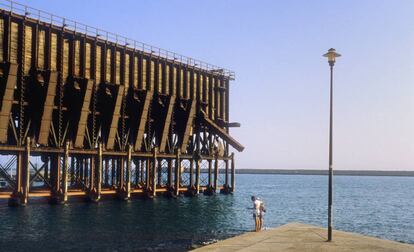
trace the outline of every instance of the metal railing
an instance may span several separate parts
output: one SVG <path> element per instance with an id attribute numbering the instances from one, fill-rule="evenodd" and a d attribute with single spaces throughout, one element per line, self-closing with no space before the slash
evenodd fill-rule
<path id="1" fill-rule="evenodd" d="M 62 27 L 66 30 L 73 31 L 81 34 L 99 38 L 116 44 L 120 46 L 125 46 L 131 49 L 144 52 L 157 57 L 163 58 L 198 69 L 211 72 L 212 73 L 225 76 L 233 80 L 235 79 L 235 74 L 233 71 L 207 63 L 206 62 L 189 57 L 138 41 L 126 37 L 121 35 L 90 26 L 65 18 L 31 7 L 9 0 L 0 0 L 0 9 L 20 15 L 29 17 L 56 26 Z"/>

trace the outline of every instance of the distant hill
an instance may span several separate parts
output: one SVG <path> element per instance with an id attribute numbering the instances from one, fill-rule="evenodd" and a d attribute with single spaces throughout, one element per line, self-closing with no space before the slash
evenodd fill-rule
<path id="1" fill-rule="evenodd" d="M 294 175 L 327 175 L 329 170 L 311 170 L 297 169 L 293 170 L 275 169 L 236 169 L 236 174 L 271 174 Z M 414 171 L 389 171 L 367 170 L 334 170 L 334 175 L 357 176 L 410 176 L 414 177 Z"/>

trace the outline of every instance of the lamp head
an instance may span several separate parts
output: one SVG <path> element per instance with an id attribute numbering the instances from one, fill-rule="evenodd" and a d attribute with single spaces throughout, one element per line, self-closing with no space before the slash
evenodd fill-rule
<path id="1" fill-rule="evenodd" d="M 336 60 L 336 58 L 341 56 L 341 54 L 337 53 L 335 49 L 334 48 L 330 48 L 327 53 L 324 54 L 323 57 L 327 57 L 328 59 L 329 64 L 332 66 L 333 66 Z"/>

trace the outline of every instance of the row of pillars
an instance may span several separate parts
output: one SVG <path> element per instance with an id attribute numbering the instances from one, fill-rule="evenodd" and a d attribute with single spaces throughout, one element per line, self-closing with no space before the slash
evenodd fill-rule
<path id="1" fill-rule="evenodd" d="M 87 199 L 94 202 L 98 202 L 101 198 L 102 184 L 107 185 L 111 184 L 117 191 L 117 197 L 126 200 L 130 199 L 131 195 L 132 146 L 127 147 L 127 155 L 125 164 L 125 157 L 120 157 L 116 165 L 117 169 L 115 169 L 115 163 L 113 159 L 103 157 L 103 148 L 100 142 L 98 146 L 98 152 L 96 156 L 82 159 L 83 158 L 77 158 L 77 166 L 75 170 L 73 156 L 72 159 L 71 169 L 69 172 L 69 153 L 70 145 L 68 141 L 65 145 L 63 157 L 63 162 L 61 162 L 62 157 L 61 153 L 50 154 L 52 167 L 49 170 L 47 163 L 44 177 L 50 178 L 51 194 L 49 202 L 52 204 L 61 204 L 67 202 L 69 184 L 73 184 L 75 179 L 83 181 L 83 189 L 87 194 Z M 31 143 L 30 138 L 27 138 L 24 152 L 18 152 L 17 157 L 16 184 L 12 195 L 9 201 L 9 205 L 13 206 L 18 205 L 25 205 L 28 203 L 30 184 L 30 161 Z M 158 148 L 153 148 L 152 157 L 145 160 L 139 160 L 140 170 L 136 169 L 135 184 L 139 183 L 144 186 L 143 189 L 147 197 L 151 198 L 157 196 L 157 184 L 161 185 L 161 172 L 162 164 L 158 157 Z M 165 195 L 171 197 L 176 197 L 180 195 L 182 187 L 181 180 L 181 152 L 177 150 L 175 160 L 175 169 L 173 173 L 173 159 L 168 159 L 167 191 Z M 201 171 L 200 164 L 200 158 L 195 158 L 190 160 L 190 179 L 188 187 L 183 190 L 187 196 L 194 196 L 200 194 L 200 175 Z M 218 190 L 219 162 L 216 156 L 213 169 L 213 160 L 208 159 L 208 185 L 204 192 L 207 195 L 212 195 Z M 235 177 L 234 154 L 232 154 L 230 160 L 225 159 L 225 182 L 223 188 L 219 191 L 222 193 L 230 193 L 234 191 L 235 187 Z M 112 161 L 112 166 L 111 183 L 109 183 L 109 161 Z M 231 170 L 231 179 L 229 182 L 230 168 Z M 145 167 L 145 184 L 144 181 L 144 165 Z M 85 162 L 88 158 L 91 162 Z M 231 161 L 231 167 L 228 166 Z M 193 168 L 195 162 L 195 171 Z"/>

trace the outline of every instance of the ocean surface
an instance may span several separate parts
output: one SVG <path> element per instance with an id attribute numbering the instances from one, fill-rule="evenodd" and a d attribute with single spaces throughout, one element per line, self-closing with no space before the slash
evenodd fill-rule
<path id="1" fill-rule="evenodd" d="M 135 199 L 129 202 L 111 200 L 103 201 L 98 204 L 91 204 L 76 202 L 61 206 L 53 206 L 42 203 L 33 203 L 25 207 L 9 208 L 3 201 L 0 207 L 0 251 L 73 251 L 181 251 L 226 238 L 252 230 L 254 226 L 251 210 L 247 209 L 251 205 L 250 196 L 255 194 L 265 201 L 267 212 L 265 218 L 265 228 L 275 227 L 291 222 L 301 222 L 326 226 L 327 204 L 327 177 L 306 175 L 263 175 L 237 174 L 236 192 L 232 195 L 199 196 L 194 198 L 182 197 L 178 199 L 157 198 L 153 200 Z M 414 177 L 379 177 L 357 176 L 335 176 L 334 181 L 334 228 L 402 242 L 414 244 Z"/>

